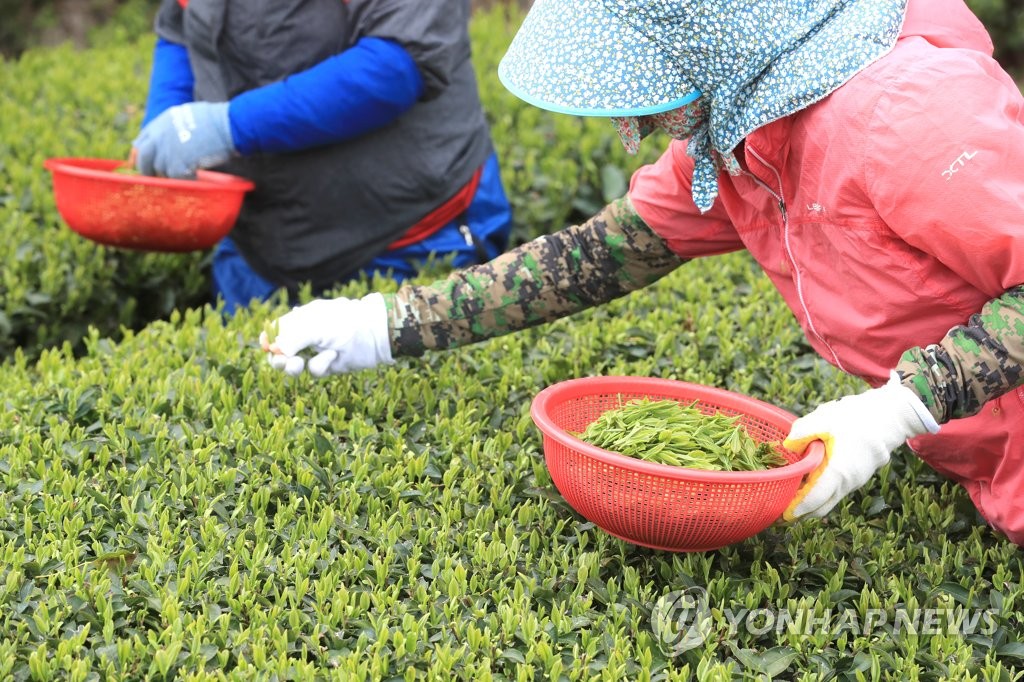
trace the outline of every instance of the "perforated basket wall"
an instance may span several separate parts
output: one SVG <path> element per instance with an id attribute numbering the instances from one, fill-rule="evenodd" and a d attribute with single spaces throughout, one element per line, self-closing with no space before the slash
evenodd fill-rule
<path id="1" fill-rule="evenodd" d="M 777 447 L 790 465 L 762 472 L 708 472 L 656 464 L 596 448 L 573 437 L 604 412 L 634 398 L 671 399 L 688 405 L 693 404 L 706 414 L 740 415 L 740 421 L 752 438 L 760 442 L 782 443 L 795 416 L 764 402 L 718 389 L 661 379 L 630 377 L 596 377 L 573 380 L 545 389 L 533 403 L 534 420 L 542 431 L 546 463 L 557 489 L 575 510 L 610 534 L 636 544 L 673 551 L 706 551 L 742 540 L 763 530 L 781 516 L 806 474 L 817 464 L 802 455 Z"/>

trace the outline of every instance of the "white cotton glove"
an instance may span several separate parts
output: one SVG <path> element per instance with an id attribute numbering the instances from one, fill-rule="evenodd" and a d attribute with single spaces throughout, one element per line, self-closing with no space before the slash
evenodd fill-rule
<path id="1" fill-rule="evenodd" d="M 306 368 L 315 377 L 367 369 L 392 362 L 386 307 L 382 293 L 372 293 L 360 299 L 319 299 L 295 308 L 276 320 L 277 336 L 271 343 L 265 332 L 261 333 L 260 342 L 272 367 L 296 377 Z M 307 348 L 316 354 L 307 361 L 299 354 Z"/>
<path id="2" fill-rule="evenodd" d="M 821 405 L 809 414 L 795 421 L 783 446 L 790 450 L 800 453 L 811 441 L 820 440 L 825 444 L 825 457 L 821 465 L 809 476 L 784 514 L 784 519 L 791 520 L 806 516 L 823 517 L 844 497 L 864 484 L 889 461 L 891 452 L 911 437 L 939 431 L 939 426 L 916 394 L 901 384 L 896 373 L 892 372 L 890 381 L 883 386 Z"/>

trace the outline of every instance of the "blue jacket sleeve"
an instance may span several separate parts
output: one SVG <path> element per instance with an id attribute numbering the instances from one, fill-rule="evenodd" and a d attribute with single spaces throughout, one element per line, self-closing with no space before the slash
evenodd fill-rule
<path id="1" fill-rule="evenodd" d="M 405 49 L 393 41 L 364 36 L 353 47 L 310 68 L 278 82 L 243 93 L 231 100 L 229 111 L 232 135 L 237 150 L 242 154 L 289 152 L 343 141 L 385 126 L 413 107 L 424 91 L 423 81 L 415 62 Z"/>
<path id="2" fill-rule="evenodd" d="M 144 126 L 165 110 L 173 106 L 193 101 L 194 77 L 189 60 L 187 50 L 184 46 L 159 37 L 154 48 L 153 63 L 145 112 L 142 124 Z"/>

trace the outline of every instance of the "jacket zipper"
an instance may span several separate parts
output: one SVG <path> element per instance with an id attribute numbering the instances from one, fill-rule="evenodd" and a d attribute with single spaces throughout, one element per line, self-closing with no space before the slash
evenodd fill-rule
<path id="1" fill-rule="evenodd" d="M 847 371 L 833 348 L 817 330 L 805 300 L 802 285 L 802 275 L 792 251 L 790 240 L 790 229 L 781 176 L 779 172 L 762 158 L 752 147 L 746 147 L 747 151 L 774 174 L 778 183 L 779 192 L 775 192 L 771 187 L 750 171 L 745 171 L 756 183 L 767 191 L 777 202 L 783 221 L 783 233 L 785 250 L 789 264 L 793 274 L 799 301 L 810 331 L 828 350 L 838 368 L 843 371 Z"/>

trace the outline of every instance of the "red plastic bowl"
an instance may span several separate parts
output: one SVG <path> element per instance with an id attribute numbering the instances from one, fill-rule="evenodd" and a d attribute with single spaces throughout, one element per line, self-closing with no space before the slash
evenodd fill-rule
<path id="1" fill-rule="evenodd" d="M 239 213 L 245 193 L 255 186 L 248 179 L 211 171 L 199 171 L 195 180 L 172 179 L 116 173 L 115 169 L 123 166 L 125 162 L 117 160 L 80 158 L 52 158 L 43 164 L 52 174 L 55 199 L 58 212 L 73 231 L 100 244 L 135 250 L 170 252 L 183 252 L 208 249 L 229 233 Z"/>
<path id="2" fill-rule="evenodd" d="M 555 384 L 541 391 L 532 401 L 531 416 L 542 433 L 546 465 L 559 492 L 576 511 L 608 533 L 633 544 L 669 551 L 690 552 L 714 550 L 751 537 L 778 520 L 794 497 L 805 475 L 813 471 L 824 459 L 824 445 L 818 440 L 800 454 L 780 447 L 796 416 L 779 408 L 750 397 L 715 388 L 660 378 L 606 376 L 575 379 Z M 671 399 L 694 405 L 706 414 L 737 415 L 750 436 L 758 442 L 779 442 L 778 450 L 790 464 L 764 471 L 748 472 L 705 471 L 655 463 L 612 452 L 583 442 L 568 432 L 580 433 L 602 413 L 634 398 Z"/>

